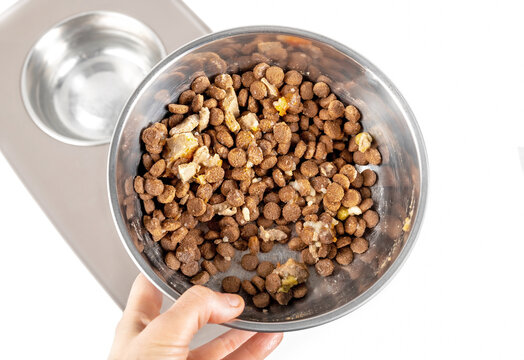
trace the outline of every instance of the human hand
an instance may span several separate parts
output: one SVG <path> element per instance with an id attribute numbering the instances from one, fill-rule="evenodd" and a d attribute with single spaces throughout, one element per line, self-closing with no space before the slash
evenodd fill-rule
<path id="1" fill-rule="evenodd" d="M 243 312 L 244 306 L 242 297 L 232 294 L 221 294 L 201 286 L 194 286 L 185 292 L 170 309 L 161 315 L 162 295 L 141 273 L 133 284 L 125 310 L 116 330 L 115 337 L 109 357 L 110 360 L 116 359 L 123 360 L 131 359 L 208 360 L 222 359 L 233 360 L 254 360 L 263 359 L 277 347 L 283 338 L 283 333 L 258 333 L 232 329 L 208 343 L 190 351 L 189 344 L 196 332 L 207 323 L 219 324 L 232 320 Z"/>

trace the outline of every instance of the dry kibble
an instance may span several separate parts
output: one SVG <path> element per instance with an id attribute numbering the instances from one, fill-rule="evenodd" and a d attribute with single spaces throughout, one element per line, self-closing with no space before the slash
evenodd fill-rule
<path id="1" fill-rule="evenodd" d="M 232 189 L 227 195 L 226 200 L 231 206 L 236 207 L 242 206 L 244 203 L 244 195 L 241 190 L 236 189 Z"/>
<path id="2" fill-rule="evenodd" d="M 300 218 L 301 214 L 301 208 L 295 203 L 288 203 L 283 207 L 282 211 L 282 215 L 286 221 L 288 221 L 292 222 L 296 221 Z"/>
<path id="3" fill-rule="evenodd" d="M 358 206 L 361 202 L 361 195 L 357 190 L 353 189 L 349 189 L 345 191 L 344 196 L 342 200 L 342 205 L 347 208 L 352 208 L 350 207 Z"/>
<path id="4" fill-rule="evenodd" d="M 356 122 L 360 120 L 360 113 L 358 109 L 354 106 L 352 105 L 350 105 L 345 108 L 345 118 L 351 122 Z"/>
<path id="5" fill-rule="evenodd" d="M 246 164 L 247 160 L 247 156 L 245 151 L 240 148 L 235 148 L 228 152 L 228 160 L 231 166 L 236 167 L 242 167 Z"/>
<path id="6" fill-rule="evenodd" d="M 241 286 L 244 291 L 248 294 L 252 296 L 256 295 L 257 294 L 257 290 L 256 288 L 251 281 L 247 280 L 243 280 L 241 283 Z"/>
<path id="7" fill-rule="evenodd" d="M 353 252 L 357 254 L 361 254 L 368 250 L 369 245 L 369 242 L 365 239 L 361 237 L 357 237 L 351 242 L 350 247 Z"/>
<path id="8" fill-rule="evenodd" d="M 264 206 L 263 213 L 265 218 L 271 220 L 275 220 L 279 218 L 281 214 L 281 209 L 279 205 L 277 203 L 273 202 L 269 202 Z"/>
<path id="9" fill-rule="evenodd" d="M 204 201 L 200 198 L 193 198 L 189 200 L 188 199 L 187 206 L 188 212 L 193 216 L 200 216 L 204 214 L 206 210 L 206 205 Z"/>
<path id="10" fill-rule="evenodd" d="M 277 85 L 281 84 L 284 80 L 284 72 L 281 67 L 275 66 L 271 66 L 266 70 L 265 75 L 266 79 L 273 85 Z"/>
<path id="11" fill-rule="evenodd" d="M 216 248 L 216 252 L 221 255 L 227 260 L 232 258 L 235 254 L 235 250 L 233 246 L 229 243 L 220 243 Z"/>
<path id="12" fill-rule="evenodd" d="M 266 290 L 270 293 L 276 293 L 280 287 L 281 285 L 281 280 L 278 274 L 274 273 L 272 273 L 267 275 L 265 282 L 265 286 Z"/>
<path id="13" fill-rule="evenodd" d="M 340 184 L 336 183 L 331 183 L 327 188 L 326 193 L 324 198 L 330 201 L 331 202 L 336 203 L 341 202 L 344 196 L 344 190 L 342 186 Z"/>
<path id="14" fill-rule="evenodd" d="M 367 187 L 373 186 L 375 183 L 377 179 L 377 175 L 376 174 L 373 170 L 369 169 L 366 169 L 361 173 L 363 177 L 363 185 Z"/>
<path id="15" fill-rule="evenodd" d="M 292 136 L 291 130 L 288 125 L 284 122 L 279 122 L 274 126 L 273 131 L 275 139 L 278 143 L 283 143 L 285 144 L 290 142 L 291 140 L 291 134 Z"/>
<path id="16" fill-rule="evenodd" d="M 262 261 L 257 267 L 257 275 L 263 278 L 267 277 L 275 268 L 275 266 L 270 262 L 266 261 Z"/>
<path id="17" fill-rule="evenodd" d="M 345 247 L 340 248 L 337 253 L 335 258 L 337 262 L 341 265 L 349 265 L 353 260 L 353 256 L 354 258 L 353 252 L 349 246 L 345 246 Z"/>
<path id="18" fill-rule="evenodd" d="M 329 95 L 330 91 L 329 85 L 323 82 L 317 82 L 313 87 L 313 93 L 317 96 L 321 98 L 327 97 Z"/>
<path id="19" fill-rule="evenodd" d="M 334 266 L 333 262 L 329 259 L 320 259 L 315 265 L 315 269 L 319 275 L 324 276 L 328 276 L 332 274 L 334 270 Z"/>
<path id="20" fill-rule="evenodd" d="M 344 115 L 345 108 L 344 107 L 343 103 L 337 100 L 333 100 L 335 101 L 330 102 L 327 109 L 328 109 L 329 116 L 332 118 L 338 118 Z"/>
<path id="21" fill-rule="evenodd" d="M 373 228 L 374 227 L 378 224 L 379 220 L 379 216 L 377 212 L 373 210 L 367 210 L 367 211 L 363 213 L 363 218 L 366 222 L 366 226 L 369 228 Z"/>
<path id="22" fill-rule="evenodd" d="M 227 272 L 231 265 L 231 260 L 229 260 L 225 259 L 222 255 L 218 254 L 213 260 L 213 263 L 217 270 L 221 272 Z"/>
<path id="23" fill-rule="evenodd" d="M 234 276 L 226 276 L 222 281 L 222 288 L 225 292 L 230 293 L 238 293 L 240 289 L 240 285 L 241 283 L 240 279 Z"/>
<path id="24" fill-rule="evenodd" d="M 219 271 L 213 262 L 207 260 L 203 260 L 201 264 L 202 268 L 204 269 L 212 276 L 216 275 Z"/>
<path id="25" fill-rule="evenodd" d="M 180 269 L 183 274 L 188 277 L 191 277 L 195 275 L 199 272 L 199 266 L 198 262 L 193 260 L 188 262 L 181 265 Z"/>
<path id="26" fill-rule="evenodd" d="M 267 95 L 267 89 L 263 82 L 257 80 L 257 81 L 252 82 L 250 86 L 250 92 L 254 99 L 259 100 L 260 100 L 264 99 Z"/>
<path id="27" fill-rule="evenodd" d="M 271 252 L 276 243 L 287 244 L 290 250 L 299 252 L 304 264 L 311 266 L 322 276 L 330 276 L 337 266 L 351 266 L 355 254 L 363 254 L 370 245 L 363 235 L 379 223 L 380 217 L 373 207 L 373 187 L 377 181 L 377 173 L 369 168 L 358 172 L 354 165 L 379 165 L 382 161 L 378 143 L 360 124 L 361 114 L 355 106 L 344 104 L 330 88 L 331 81 L 309 62 L 319 54 L 301 52 L 298 47 L 279 41 L 262 41 L 242 45 L 228 44 L 216 53 L 206 53 L 205 72 L 219 74 L 210 78 L 200 73 L 194 75 L 190 88 L 181 92 L 177 102 L 166 104 L 169 113 L 166 118 L 145 128 L 139 136 L 145 149 L 141 159 L 140 174 L 126 184 L 126 196 L 134 189 L 143 206 L 143 224 L 153 241 L 157 241 L 164 252 L 166 266 L 185 275 L 194 285 L 204 285 L 220 272 L 226 273 L 222 283 L 223 291 L 236 293 L 241 289 L 252 297 L 253 305 L 261 309 L 269 307 L 272 297 L 280 306 L 307 296 L 308 289 L 305 283 L 289 285 L 270 261 L 259 262 L 258 254 Z M 231 263 L 237 260 L 244 270 L 258 272 L 251 280 L 242 280 L 232 275 Z M 289 64 L 287 68 L 271 65 L 272 61 Z M 324 230 L 317 229 L 317 223 L 328 224 Z M 221 57 L 236 60 L 229 65 Z M 247 252 L 235 258 L 236 251 Z M 275 260 L 272 254 L 260 256 Z M 239 68 L 248 70 L 239 74 Z"/>
<path id="28" fill-rule="evenodd" d="M 298 71 L 294 70 L 291 70 L 287 72 L 284 77 L 284 82 L 289 85 L 297 86 L 301 84 L 302 82 L 303 77 Z"/>
<path id="29" fill-rule="evenodd" d="M 197 274 L 191 279 L 191 283 L 195 285 L 202 285 L 206 284 L 209 280 L 210 278 L 210 274 L 206 271 L 202 271 Z"/>
<path id="30" fill-rule="evenodd" d="M 244 269 L 248 271 L 252 271 L 256 269 L 259 264 L 259 262 L 257 256 L 252 254 L 247 254 L 242 257 L 241 261 L 241 265 Z"/>
<path id="31" fill-rule="evenodd" d="M 165 258 L 165 262 L 168 267 L 173 270 L 176 271 L 180 269 L 181 263 L 176 257 L 174 253 L 170 251 L 166 254 Z"/>
<path id="32" fill-rule="evenodd" d="M 164 190 L 164 185 L 162 181 L 162 180 L 151 178 L 149 178 L 145 180 L 144 188 L 146 193 L 151 194 L 149 195 L 157 196 L 162 194 Z"/>
<path id="33" fill-rule="evenodd" d="M 194 79 L 191 85 L 191 90 L 198 94 L 202 93 L 207 90 L 207 89 L 210 85 L 210 82 L 207 76 L 200 76 Z"/>
<path id="34" fill-rule="evenodd" d="M 292 288 L 292 291 L 293 297 L 298 299 L 301 298 L 305 297 L 308 291 L 306 284 L 300 284 Z"/>
<path id="35" fill-rule="evenodd" d="M 260 293 L 254 296 L 253 296 L 252 300 L 254 305 L 258 308 L 263 308 L 267 307 L 270 303 L 270 298 L 269 294 L 264 292 L 265 293 Z"/>
<path id="36" fill-rule="evenodd" d="M 256 288 L 261 292 L 265 291 L 265 281 L 264 279 L 257 275 L 255 275 L 251 280 L 251 281 Z"/>

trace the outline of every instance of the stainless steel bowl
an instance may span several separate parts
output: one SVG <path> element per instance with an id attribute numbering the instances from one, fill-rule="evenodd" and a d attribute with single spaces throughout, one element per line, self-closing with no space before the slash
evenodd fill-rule
<path id="1" fill-rule="evenodd" d="M 124 244 L 133 259 L 144 274 L 170 298 L 175 299 L 191 286 L 185 277 L 168 269 L 163 262 L 161 249 L 147 234 L 141 223 L 142 212 L 139 201 L 132 188 L 132 183 L 141 159 L 140 132 L 148 125 L 163 118 L 166 114 L 165 106 L 189 86 L 194 77 L 203 72 L 210 76 L 221 72 L 242 70 L 260 61 L 264 61 L 299 70 L 314 80 L 322 78 L 343 101 L 357 106 L 361 110 L 363 127 L 374 135 L 383 156 L 383 165 L 373 168 L 378 174 L 378 181 L 373 190 L 373 198 L 382 221 L 367 235 L 371 248 L 348 266 L 337 266 L 333 276 L 322 278 L 313 271 L 308 285 L 309 293 L 304 299 L 292 302 L 290 306 L 273 305 L 267 313 L 256 309 L 248 299 L 244 314 L 227 326 L 254 331 L 288 331 L 302 329 L 322 324 L 338 318 L 361 306 L 389 281 L 409 254 L 421 226 L 427 193 L 427 162 L 423 139 L 413 114 L 403 97 L 385 75 L 367 60 L 349 48 L 328 38 L 306 31 L 288 28 L 268 26 L 236 28 L 202 37 L 173 52 L 153 69 L 130 98 L 122 112 L 111 143 L 109 162 L 109 193 L 114 219 Z M 290 256 L 297 258 L 298 254 L 290 251 L 284 246 L 277 245 L 270 254 L 262 254 L 260 258 L 283 262 Z M 252 277 L 235 263 L 228 272 L 244 278 Z M 218 291 L 224 274 L 219 274 L 207 285 Z M 410 218 L 410 229 L 403 225 Z"/>
<path id="2" fill-rule="evenodd" d="M 103 11 L 95 11 L 77 15 L 60 22 L 42 36 L 32 49 L 26 60 L 22 73 L 22 94 L 25 106 L 34 122 L 47 134 L 65 143 L 77 145 L 95 145 L 109 142 L 120 111 L 128 98 L 136 87 L 153 66 L 165 56 L 164 47 L 154 32 L 138 20 L 119 13 Z"/>

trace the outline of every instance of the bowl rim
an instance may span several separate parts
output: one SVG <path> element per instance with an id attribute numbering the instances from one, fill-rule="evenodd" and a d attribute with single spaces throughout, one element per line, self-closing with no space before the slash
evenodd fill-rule
<path id="1" fill-rule="evenodd" d="M 38 50 L 38 46 L 47 41 L 53 32 L 67 25 L 71 22 L 94 18 L 106 17 L 119 18 L 139 26 L 155 43 L 155 45 L 160 52 L 163 60 L 166 56 L 166 48 L 159 36 L 151 27 L 134 17 L 118 11 L 100 10 L 91 10 L 82 12 L 66 17 L 47 28 L 43 34 L 33 43 L 24 60 L 20 78 L 20 91 L 24 107 L 31 119 L 38 128 L 48 136 L 65 144 L 83 147 L 94 147 L 108 144 L 112 139 L 112 135 L 103 138 L 95 139 L 76 138 L 71 136 L 65 135 L 56 130 L 41 118 L 30 99 L 30 91 L 28 87 L 27 80 L 30 64 Z"/>
<path id="2" fill-rule="evenodd" d="M 172 62 L 185 55 L 194 49 L 213 41 L 232 36 L 251 34 L 261 34 L 265 33 L 298 36 L 325 43 L 350 57 L 374 74 L 375 78 L 390 94 L 397 104 L 407 124 L 415 144 L 417 158 L 420 164 L 420 184 L 418 210 L 405 244 L 395 260 L 376 282 L 361 294 L 344 305 L 325 313 L 302 319 L 297 319 L 281 322 L 262 322 L 238 319 L 224 324 L 229 327 L 238 329 L 261 332 L 276 332 L 301 330 L 321 325 L 337 319 L 357 309 L 377 294 L 392 278 L 403 264 L 411 251 L 416 240 L 423 220 L 426 206 L 428 189 L 428 164 L 426 148 L 422 134 L 413 112 L 400 92 L 387 76 L 367 59 L 347 46 L 327 37 L 305 30 L 295 28 L 279 26 L 244 26 L 225 30 L 205 35 L 183 46 L 172 52 L 155 66 L 143 80 L 128 100 L 121 113 L 114 131 L 110 147 L 108 165 L 108 187 L 111 212 L 120 238 L 128 253 L 142 273 L 163 293 L 174 301 L 181 295 L 162 280 L 136 249 L 132 240 L 129 235 L 121 213 L 116 190 L 116 155 L 120 147 L 120 142 L 123 129 L 131 109 L 151 82 L 155 80 Z"/>

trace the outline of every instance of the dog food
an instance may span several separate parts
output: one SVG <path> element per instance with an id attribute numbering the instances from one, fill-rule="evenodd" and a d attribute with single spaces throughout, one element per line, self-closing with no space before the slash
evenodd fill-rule
<path id="1" fill-rule="evenodd" d="M 360 166 L 381 164 L 382 158 L 372 135 L 362 129 L 360 112 L 355 106 L 341 102 L 331 90 L 328 81 L 310 81 L 304 74 L 262 62 L 249 71 L 236 74 L 220 74 L 211 79 L 204 75 L 197 76 L 188 89 L 182 92 L 177 101 L 166 105 L 169 114 L 165 119 L 144 129 L 141 138 L 144 148 L 140 173 L 134 180 L 134 188 L 143 203 L 143 223 L 153 240 L 158 242 L 165 252 L 165 264 L 174 271 L 180 271 L 194 284 L 203 285 L 219 273 L 226 273 L 222 281 L 223 292 L 233 293 L 241 291 L 251 296 L 255 308 L 267 308 L 272 302 L 282 305 L 307 296 L 308 266 L 322 277 L 331 276 L 339 266 L 350 266 L 354 259 L 371 246 L 365 236 L 366 230 L 376 227 L 380 219 L 371 196 L 371 188 L 377 181 L 377 174 L 370 168 L 360 171 Z M 282 264 L 258 260 L 259 253 L 270 253 L 276 243 L 297 252 L 302 262 L 291 259 Z M 253 273 L 252 279 L 241 279 L 228 272 L 233 261 L 238 261 L 244 270 Z"/>

